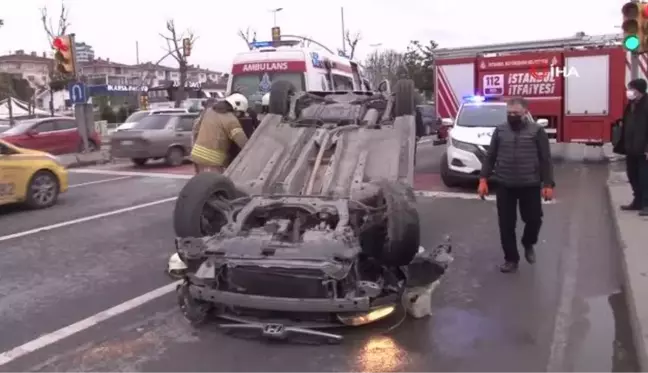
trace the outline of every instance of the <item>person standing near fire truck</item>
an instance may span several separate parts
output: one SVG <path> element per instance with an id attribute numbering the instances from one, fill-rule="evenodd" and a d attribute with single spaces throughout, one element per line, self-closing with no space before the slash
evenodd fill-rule
<path id="1" fill-rule="evenodd" d="M 248 139 L 239 121 L 237 112 L 246 112 L 248 108 L 247 99 L 241 94 L 236 93 L 227 97 L 224 101 L 218 102 L 210 109 L 205 110 L 199 122 L 194 126 L 198 128 L 197 133 L 190 157 L 192 161 L 196 166 L 197 172 L 209 171 L 222 173 L 231 160 L 229 153 L 233 144 L 242 150 Z"/>
<path id="2" fill-rule="evenodd" d="M 534 247 L 537 243 L 542 221 L 542 198 L 549 200 L 553 199 L 554 178 L 548 136 L 544 129 L 528 118 L 528 102 L 523 98 L 513 98 L 507 102 L 507 123 L 500 125 L 494 130 L 486 159 L 483 163 L 480 176 L 478 194 L 483 199 L 488 193 L 488 178 L 492 176 L 499 183 L 496 195 L 496 202 L 501 244 L 504 252 L 505 262 L 500 267 L 501 272 L 508 273 L 517 271 L 520 258 L 517 245 L 516 230 L 518 204 L 522 221 L 525 225 L 521 241 L 525 251 L 525 259 L 532 265 L 536 260 Z"/>
<path id="3" fill-rule="evenodd" d="M 632 202 L 627 205 L 621 206 L 621 210 L 634 211 L 639 211 L 639 215 L 644 216 L 648 216 L 648 106 L 648 98 L 646 95 L 648 84 L 645 79 L 634 79 L 628 83 L 627 97 L 629 101 L 625 109 L 622 121 L 623 125 L 622 132 L 622 143 L 623 151 L 626 156 L 626 168 L 627 176 L 633 192 L 634 197 Z"/>

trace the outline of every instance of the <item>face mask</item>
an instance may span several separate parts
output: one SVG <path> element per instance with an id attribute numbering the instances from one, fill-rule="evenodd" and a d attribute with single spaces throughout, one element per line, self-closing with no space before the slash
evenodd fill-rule
<path id="1" fill-rule="evenodd" d="M 626 93 L 626 97 L 630 100 L 634 100 L 636 97 L 636 92 L 633 90 L 627 90 Z"/>
<path id="2" fill-rule="evenodd" d="M 507 117 L 507 121 L 510 125 L 515 127 L 519 126 L 522 122 L 522 116 L 514 114 L 508 114 Z"/>

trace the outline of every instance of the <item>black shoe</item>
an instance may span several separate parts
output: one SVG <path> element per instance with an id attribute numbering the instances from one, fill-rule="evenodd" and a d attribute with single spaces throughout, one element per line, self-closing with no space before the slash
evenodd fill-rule
<path id="1" fill-rule="evenodd" d="M 507 261 L 499 267 L 501 273 L 512 273 L 517 271 L 518 267 L 518 263 L 514 262 L 511 262 Z"/>
<path id="2" fill-rule="evenodd" d="M 621 206 L 620 209 L 624 211 L 637 211 L 641 210 L 641 209 L 638 204 L 634 203 L 632 203 L 630 204 Z"/>
<path id="3" fill-rule="evenodd" d="M 529 247 L 525 247 L 525 257 L 526 261 L 530 264 L 534 264 L 536 262 L 536 258 L 535 251 L 533 246 L 527 246 Z"/>
<path id="4" fill-rule="evenodd" d="M 648 208 L 644 208 L 637 214 L 640 216 L 644 216 L 642 217 L 648 216 Z"/>

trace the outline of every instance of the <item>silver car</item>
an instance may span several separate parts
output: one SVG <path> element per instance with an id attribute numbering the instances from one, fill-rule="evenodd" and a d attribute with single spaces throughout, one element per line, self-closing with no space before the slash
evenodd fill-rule
<path id="1" fill-rule="evenodd" d="M 142 166 L 150 159 L 164 159 L 169 166 L 179 166 L 190 153 L 192 145 L 192 134 L 193 122 L 199 115 L 191 113 L 172 113 L 168 114 L 149 115 L 141 119 L 129 130 L 116 132 L 111 136 L 111 155 L 115 158 L 130 158 L 135 165 Z"/>

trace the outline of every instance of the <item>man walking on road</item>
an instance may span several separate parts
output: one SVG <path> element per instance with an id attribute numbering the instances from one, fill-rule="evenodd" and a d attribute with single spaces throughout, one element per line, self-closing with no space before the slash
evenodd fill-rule
<path id="1" fill-rule="evenodd" d="M 479 183 L 478 193 L 483 199 L 488 193 L 488 178 L 492 177 L 497 182 L 496 201 L 501 243 L 506 261 L 500 267 L 501 272 L 508 273 L 517 271 L 520 258 L 517 245 L 516 230 L 518 204 L 522 221 L 525 225 L 521 241 L 525 251 L 525 258 L 531 265 L 536 261 L 534 247 L 537 242 L 542 222 L 542 198 L 549 200 L 553 199 L 554 182 L 549 140 L 545 130 L 534 122 L 528 113 L 528 102 L 522 98 L 513 98 L 507 102 L 507 123 L 498 126 L 493 133 L 487 157 L 482 166 Z"/>
<path id="2" fill-rule="evenodd" d="M 623 145 L 623 150 L 626 156 L 626 168 L 627 176 L 633 192 L 634 197 L 631 203 L 621 207 L 622 210 L 631 211 L 639 211 L 639 215 L 644 216 L 648 216 L 648 107 L 648 99 L 646 92 L 648 84 L 645 79 L 635 79 L 628 83 L 627 97 L 629 101 L 625 109 L 622 121 L 623 125 L 622 131 Z"/>

